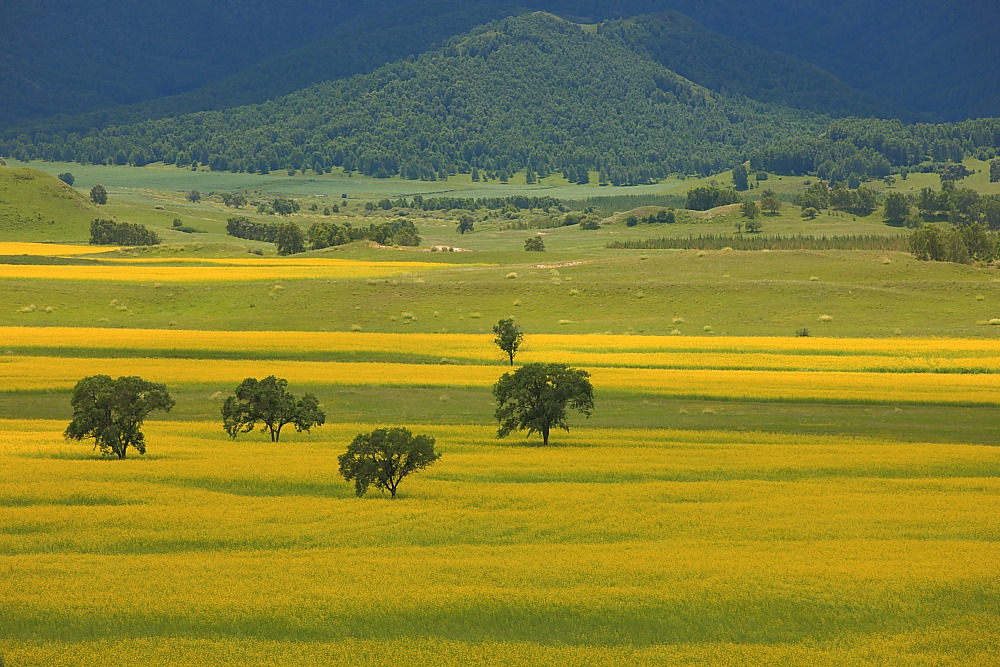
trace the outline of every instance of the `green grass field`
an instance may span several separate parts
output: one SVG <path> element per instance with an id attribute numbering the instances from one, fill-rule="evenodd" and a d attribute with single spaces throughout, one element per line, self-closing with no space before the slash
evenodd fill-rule
<path id="1" fill-rule="evenodd" d="M 990 665 L 1000 651 L 997 499 L 1000 495 L 1000 275 L 994 267 L 917 261 L 907 253 L 871 251 L 613 250 L 614 240 L 734 233 L 733 209 L 684 214 L 676 224 L 628 226 L 615 214 L 599 228 L 509 229 L 544 217 L 476 214 L 475 232 L 459 235 L 456 212 L 410 212 L 424 240 L 418 249 L 375 248 L 361 243 L 281 259 L 271 245 L 226 237 L 225 218 L 254 211 L 228 209 L 208 192 L 241 190 L 260 197 L 293 195 L 304 205 L 293 221 L 382 222 L 397 212 L 364 212 L 364 200 L 444 191 L 505 196 L 528 191 L 524 184 L 421 183 L 326 176 L 217 174 L 159 167 L 139 169 L 32 163 L 52 173 L 73 172 L 84 213 L 60 223 L 0 229 L 0 651 L 7 666 L 219 664 L 385 665 L 552 664 Z M 491 386 L 508 367 L 491 341 L 495 321 L 512 315 L 527 334 L 517 362 L 559 361 L 591 372 L 597 409 L 589 420 L 572 413 L 570 432 L 553 432 L 549 448 L 521 434 L 497 441 Z M 104 461 L 90 444 L 63 441 L 75 380 L 92 373 L 133 374 L 167 384 L 178 405 L 146 423 L 148 454 Z M 373 492 L 361 500 L 337 474 L 337 457 L 359 431 L 400 424 L 436 438 L 441 461 L 404 481 L 396 502 Z M 221 427 L 220 407 L 242 377 L 285 376 L 292 392 L 313 391 L 327 412 L 327 424 L 306 435 L 286 431 L 276 446 L 258 432 L 231 442 Z M 88 220 L 94 213 L 157 227 L 167 245 L 90 254 L 2 241 L 86 241 Z M 764 234 L 899 235 L 879 218 L 826 214 L 806 222 L 788 205 L 778 216 L 763 218 Z M 590 196 L 684 193 L 695 181 L 676 181 L 637 190 L 558 184 L 540 193 L 580 201 Z M 58 199 L 21 198 L 16 210 L 58 219 Z M 95 181 L 109 187 L 109 205 L 95 208 L 83 199 Z M 793 194 L 806 180 L 772 177 L 765 185 Z M 547 251 L 524 252 L 524 239 L 542 232 Z M 346 211 L 323 217 L 342 191 L 350 194 Z M 175 217 L 199 233 L 171 231 Z M 184 199 L 191 188 L 204 194 L 199 204 Z M 918 187 L 923 174 L 895 186 Z M 471 251 L 431 252 L 432 245 Z"/>

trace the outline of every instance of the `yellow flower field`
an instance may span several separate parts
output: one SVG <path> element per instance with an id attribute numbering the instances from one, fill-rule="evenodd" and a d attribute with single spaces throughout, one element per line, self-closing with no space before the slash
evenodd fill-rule
<path id="1" fill-rule="evenodd" d="M 231 442 L 216 422 L 149 422 L 149 455 L 124 462 L 100 461 L 85 443 L 63 443 L 62 422 L 3 420 L 0 425 L 0 649 L 8 665 L 343 664 L 892 664 L 991 664 L 999 649 L 1000 515 L 988 510 L 1000 495 L 1000 450 L 994 447 L 768 434 L 626 429 L 576 429 L 557 447 L 497 446 L 491 427 L 412 425 L 414 431 L 435 436 L 442 460 L 404 482 L 397 502 L 375 495 L 359 500 L 336 474 L 337 456 L 366 424 L 332 424 L 274 445 L 258 434 Z"/>
<path id="2" fill-rule="evenodd" d="M 728 337 L 717 338 L 589 335 L 530 335 L 518 357 L 518 362 L 557 362 L 583 366 L 613 366 L 633 368 L 658 368 L 890 372 L 927 373 L 931 372 L 1000 373 L 1000 341 L 980 341 L 940 339 L 895 339 L 891 341 L 859 341 L 851 339 L 791 339 Z M 50 327 L 0 327 L 0 344 L 9 348 L 70 348 L 99 350 L 182 351 L 224 350 L 231 353 L 249 352 L 271 354 L 277 359 L 288 354 L 335 352 L 408 354 L 476 362 L 496 363 L 501 356 L 489 335 L 457 334 L 406 334 L 341 332 L 265 331 L 204 331 Z"/>
<path id="3" fill-rule="evenodd" d="M 175 259 L 114 259 L 115 264 L 74 266 L 0 264 L 0 279 L 24 279 L 125 282 L 202 282 L 294 280 L 319 279 L 377 278 L 437 269 L 448 265 L 419 262 L 372 262 L 318 258 L 312 259 L 254 260 L 232 259 L 222 260 L 204 259 L 192 260 L 197 266 L 175 265 L 184 261 Z"/>
<path id="4" fill-rule="evenodd" d="M 21 242 L 0 242 L 0 255 L 27 255 L 45 257 L 64 257 L 102 253 L 120 250 L 117 246 L 100 246 Z"/>
<path id="5" fill-rule="evenodd" d="M 866 403 L 904 403 L 1000 405 L 1000 374 L 879 373 L 824 371 L 693 370 L 597 367 L 590 369 L 595 392 L 613 391 L 699 398 L 795 401 L 830 401 Z M 500 366 L 387 363 L 149 358 L 61 358 L 36 356 L 0 356 L 0 381 L 8 391 L 67 390 L 82 377 L 96 374 L 141 376 L 148 380 L 170 384 L 236 384 L 248 376 L 261 377 L 273 374 L 297 384 L 447 387 L 491 387 L 506 369 Z"/>

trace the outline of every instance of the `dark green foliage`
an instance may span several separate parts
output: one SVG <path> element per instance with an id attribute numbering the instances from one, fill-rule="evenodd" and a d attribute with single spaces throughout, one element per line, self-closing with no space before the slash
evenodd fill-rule
<path id="1" fill-rule="evenodd" d="M 738 191 L 743 191 L 748 189 L 749 185 L 748 173 L 746 168 L 742 163 L 732 170 L 734 186 L 734 189 Z"/>
<path id="2" fill-rule="evenodd" d="M 91 199 L 95 204 L 102 205 L 106 204 L 108 198 L 106 189 L 103 185 L 97 184 L 91 188 L 90 195 Z"/>
<path id="3" fill-rule="evenodd" d="M 742 217 L 752 220 L 757 218 L 759 211 L 759 209 L 756 201 L 744 201 L 741 206 L 741 213 Z M 751 231 L 749 227 L 747 231 Z"/>
<path id="4" fill-rule="evenodd" d="M 301 253 L 305 251 L 305 236 L 299 226 L 295 222 L 288 221 L 278 225 L 275 240 L 278 254 L 284 256 Z"/>
<path id="5" fill-rule="evenodd" d="M 942 181 L 956 181 L 961 180 L 973 173 L 966 168 L 965 165 L 959 162 L 954 162 L 941 165 L 936 169 Z"/>
<path id="6" fill-rule="evenodd" d="M 239 238 L 274 243 L 277 237 L 278 231 L 278 224 L 274 223 L 262 222 L 254 221 L 244 216 L 228 217 L 227 224 L 227 234 Z"/>
<path id="7" fill-rule="evenodd" d="M 997 233 L 989 231 L 977 222 L 947 229 L 935 224 L 925 224 L 912 232 L 909 240 L 911 251 L 917 259 L 927 261 L 946 261 L 967 264 L 973 261 L 989 262 L 997 257 L 999 237 Z"/>
<path id="8" fill-rule="evenodd" d="M 1000 158 L 989 161 L 991 162 L 989 164 L 990 169 L 989 176 L 991 183 L 1000 182 Z"/>
<path id="9" fill-rule="evenodd" d="M 567 408 L 575 409 L 589 417 L 594 407 L 593 389 L 586 371 L 555 363 L 530 363 L 511 373 L 505 373 L 493 388 L 493 395 L 497 403 L 495 416 L 500 425 L 496 436 L 501 439 L 513 432 L 527 429 L 529 435 L 536 432 L 542 434 L 543 444 L 547 446 L 550 430 L 554 427 L 570 431 L 567 421 Z"/>
<path id="10" fill-rule="evenodd" d="M 57 178 L 62 181 L 71 186 L 75 183 L 75 178 L 72 173 L 66 172 L 57 175 Z"/>
<path id="11" fill-rule="evenodd" d="M 392 499 L 396 498 L 397 488 L 403 478 L 432 464 L 441 457 L 434 449 L 435 439 L 425 435 L 413 435 L 410 430 L 402 427 L 379 428 L 367 434 L 358 434 L 348 447 L 347 451 L 338 457 L 339 471 L 346 481 L 354 481 L 356 496 L 362 497 L 372 485 L 382 491 L 389 490 Z"/>
<path id="12" fill-rule="evenodd" d="M 276 198 L 271 203 L 272 210 L 279 215 L 290 215 L 300 210 L 300 205 L 296 200 L 288 198 Z"/>
<path id="13" fill-rule="evenodd" d="M 297 432 L 309 432 L 311 428 L 325 424 L 325 413 L 320 409 L 318 401 L 312 393 L 306 393 L 299 399 L 286 390 L 287 381 L 271 375 L 259 381 L 254 378 L 246 378 L 236 389 L 234 395 L 227 398 L 221 410 L 224 429 L 233 440 L 240 434 L 252 432 L 259 424 L 262 432 L 268 432 L 272 442 L 278 442 L 282 428 L 287 424 L 293 424 Z"/>
<path id="14" fill-rule="evenodd" d="M 886 195 L 884 207 L 884 215 L 886 223 L 895 226 L 903 225 L 910 213 L 910 201 L 908 197 L 902 193 L 891 192 Z"/>
<path id="15" fill-rule="evenodd" d="M 467 232 L 471 232 L 474 231 L 474 220 L 471 215 L 463 214 L 460 218 L 457 227 L 457 231 L 463 235 Z"/>
<path id="16" fill-rule="evenodd" d="M 796 337 L 810 337 L 810 332 L 807 327 L 802 327 L 796 331 Z"/>
<path id="17" fill-rule="evenodd" d="M 126 125 L 88 135 L 37 133 L 34 138 L 17 135 L 0 145 L 0 152 L 39 157 L 58 155 L 78 161 L 100 163 L 142 151 L 144 159 L 186 164 L 194 159 L 215 169 L 251 171 L 304 168 L 316 161 L 373 176 L 434 180 L 451 173 L 478 171 L 500 178 L 530 168 L 539 175 L 558 171 L 575 182 L 588 182 L 590 171 L 603 171 L 614 185 L 649 183 L 674 172 L 704 174 L 721 171 L 764 145 L 772 134 L 815 133 L 821 128 L 818 116 L 742 98 L 713 95 L 618 42 L 582 31 L 578 26 L 543 13 L 502 20 L 472 35 L 451 40 L 441 49 L 347 80 L 322 83 L 265 104 Z"/>
<path id="18" fill-rule="evenodd" d="M 628 45 L 641 53 L 647 53 L 658 62 L 688 79 L 715 91 L 727 91 L 764 102 L 779 103 L 790 107 L 838 116 L 865 116 L 891 114 L 900 111 L 871 96 L 861 93 L 830 74 L 809 63 L 784 54 L 770 51 L 712 32 L 678 12 L 671 12 L 607 22 L 597 26 L 600 34 Z M 741 8 L 735 10 L 735 14 L 746 14 Z M 757 14 L 761 8 L 755 6 L 753 14 Z M 694 7 L 683 10 L 694 13 Z"/>
<path id="19" fill-rule="evenodd" d="M 362 240 L 370 240 L 381 245 L 391 245 L 416 246 L 420 244 L 421 240 L 413 222 L 403 218 L 379 224 L 371 224 L 367 227 L 354 227 L 348 223 L 343 225 L 326 221 L 314 223 L 307 232 L 307 236 L 312 249 L 320 249 L 344 244 Z"/>
<path id="20" fill-rule="evenodd" d="M 642 217 L 639 221 L 650 224 L 671 224 L 676 222 L 676 212 L 672 209 L 660 209 L 659 211 Z"/>
<path id="21" fill-rule="evenodd" d="M 144 435 L 141 430 L 145 418 L 152 412 L 158 410 L 169 411 L 175 404 L 164 384 L 152 383 L 135 376 L 120 377 L 115 380 L 106 375 L 95 375 L 83 378 L 75 385 L 71 401 L 74 415 L 63 436 L 68 440 L 81 440 L 92 437 L 103 455 L 114 455 L 120 460 L 126 458 L 128 448 L 132 447 L 142 455 L 146 452 Z"/>
<path id="22" fill-rule="evenodd" d="M 772 189 L 765 189 L 761 194 L 760 207 L 772 215 L 776 215 L 781 206 L 781 200 Z"/>
<path id="23" fill-rule="evenodd" d="M 500 319 L 493 328 L 493 332 L 495 336 L 494 342 L 509 358 L 510 365 L 513 366 L 516 353 L 523 341 L 523 332 L 519 326 L 515 324 L 512 318 Z"/>
<path id="24" fill-rule="evenodd" d="M 688 191 L 687 196 L 686 208 L 690 210 L 707 210 L 721 206 L 740 202 L 740 197 L 735 191 L 713 186 L 699 186 Z"/>
<path id="25" fill-rule="evenodd" d="M 850 118 L 833 121 L 823 135 L 781 139 L 753 153 L 751 157 L 751 169 L 787 175 L 800 175 L 811 173 L 830 181 L 846 181 L 853 173 L 862 180 L 881 179 L 895 169 L 905 167 L 912 171 L 927 163 L 928 170 L 940 170 L 943 164 L 958 162 L 984 148 L 994 149 L 1000 147 L 1000 118 L 983 118 L 958 123 L 905 125 L 897 120 L 886 120 Z M 946 166 L 949 171 L 958 167 Z"/>
<path id="26" fill-rule="evenodd" d="M 133 223 L 117 222 L 106 219 L 96 219 L 91 222 L 89 244 L 94 245 L 113 245 L 128 246 L 155 245 L 161 243 L 158 235 L 141 224 Z"/>
<path id="27" fill-rule="evenodd" d="M 909 251 L 909 243 L 905 236 L 858 235 L 844 236 L 824 236 L 804 235 L 784 236 L 780 235 L 764 236 L 734 236 L 709 234 L 685 237 L 664 237 L 640 240 L 615 241 L 608 244 L 608 248 L 617 249 L 653 250 L 658 249 L 693 249 L 720 250 L 724 248 L 732 248 L 736 250 L 861 250 Z"/>
<path id="28" fill-rule="evenodd" d="M 540 236 L 536 235 L 525 240 L 524 245 L 524 251 L 542 252 L 545 251 L 544 239 Z"/>
<path id="29" fill-rule="evenodd" d="M 201 193 L 196 190 L 190 190 L 186 195 L 187 201 L 194 203 L 201 201 Z"/>

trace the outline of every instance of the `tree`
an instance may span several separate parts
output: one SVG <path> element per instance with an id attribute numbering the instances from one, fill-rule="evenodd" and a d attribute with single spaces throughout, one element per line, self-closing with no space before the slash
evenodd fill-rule
<path id="1" fill-rule="evenodd" d="M 749 186 L 747 169 L 743 164 L 739 164 L 732 170 L 734 187 L 738 191 L 747 190 Z"/>
<path id="2" fill-rule="evenodd" d="M 745 226 L 746 232 L 751 233 L 758 233 L 761 231 L 762 227 L 761 223 L 756 220 L 748 220 Z"/>
<path id="3" fill-rule="evenodd" d="M 896 192 L 887 193 L 884 206 L 885 212 L 884 216 L 886 224 L 896 226 L 903 225 L 910 211 L 910 203 L 908 198 L 905 194 Z"/>
<path id="4" fill-rule="evenodd" d="M 72 186 L 75 182 L 75 178 L 72 173 L 66 172 L 57 175 L 57 178 L 62 181 L 68 185 Z"/>
<path id="5" fill-rule="evenodd" d="M 293 424 L 298 432 L 309 432 L 311 428 L 325 424 L 325 414 L 320 408 L 317 398 L 309 392 L 298 398 L 286 390 L 287 380 L 271 375 L 259 381 L 254 378 L 247 378 L 236 388 L 235 395 L 228 397 L 222 406 L 223 427 L 233 440 L 240 434 L 252 432 L 259 424 L 262 432 L 269 432 L 271 441 L 278 442 L 282 428 L 287 424 Z"/>
<path id="6" fill-rule="evenodd" d="M 574 408 L 589 417 L 594 407 L 592 386 L 587 372 L 556 363 L 530 363 L 511 373 L 505 373 L 492 389 L 497 405 L 495 416 L 500 425 L 497 434 L 497 438 L 504 438 L 512 432 L 527 429 L 529 435 L 535 432 L 542 434 L 543 445 L 547 445 L 551 428 L 558 427 L 568 431 L 567 408 Z"/>
<path id="7" fill-rule="evenodd" d="M 741 205 L 741 212 L 742 216 L 751 220 L 756 219 L 759 210 L 756 201 L 748 200 Z"/>
<path id="8" fill-rule="evenodd" d="M 397 488 L 403 478 L 434 463 L 441 457 L 434 449 L 435 439 L 425 435 L 414 435 L 404 427 L 379 428 L 369 433 L 357 435 L 348 447 L 347 451 L 338 457 L 340 473 L 346 481 L 354 480 L 356 496 L 362 497 L 372 484 L 381 491 L 389 490 L 392 499 L 396 498 Z"/>
<path id="9" fill-rule="evenodd" d="M 201 193 L 196 190 L 191 190 L 186 194 L 186 198 L 189 202 L 196 203 L 201 200 Z"/>
<path id="10" fill-rule="evenodd" d="M 989 177 L 991 183 L 1000 182 L 1000 158 L 996 158 L 990 162 L 990 173 Z"/>
<path id="11" fill-rule="evenodd" d="M 95 375 L 83 378 L 75 385 L 71 401 L 73 416 L 63 435 L 68 440 L 81 440 L 93 436 L 96 448 L 100 448 L 103 455 L 114 455 L 120 460 L 124 459 L 130 446 L 141 454 L 146 452 L 144 433 L 140 430 L 147 415 L 156 410 L 169 411 L 175 404 L 164 384 L 149 382 L 135 376 L 121 377 L 115 380 L 106 375 Z"/>
<path id="12" fill-rule="evenodd" d="M 474 231 L 474 220 L 472 216 L 468 214 L 463 214 L 460 218 L 457 227 L 458 232 L 463 235 L 467 232 L 471 232 Z"/>
<path id="13" fill-rule="evenodd" d="M 523 341 L 523 333 L 520 327 L 514 323 L 512 318 L 500 319 L 497 324 L 492 328 L 495 335 L 494 343 L 504 352 L 509 356 L 510 364 L 513 367 L 515 354 Z"/>
<path id="14" fill-rule="evenodd" d="M 762 196 L 760 204 L 763 209 L 767 210 L 771 215 L 776 215 L 781 206 L 781 201 L 773 190 L 769 189 L 765 189 L 762 193 Z"/>
<path id="15" fill-rule="evenodd" d="M 530 251 L 541 252 L 545 251 L 544 241 L 541 236 L 536 235 L 525 240 L 524 247 L 524 251 Z"/>
<path id="16" fill-rule="evenodd" d="M 276 198 L 271 203 L 272 208 L 275 213 L 285 216 L 299 211 L 300 207 L 299 203 L 293 199 L 285 198 Z"/>
<path id="17" fill-rule="evenodd" d="M 278 225 L 275 238 L 275 243 L 277 247 L 277 251 L 279 255 L 288 255 L 300 253 L 305 251 L 305 241 L 303 232 L 296 223 L 289 221 Z"/>
<path id="18" fill-rule="evenodd" d="M 107 202 L 107 193 L 106 189 L 103 185 L 97 184 L 91 188 L 90 195 L 91 198 L 94 203 L 100 205 L 105 205 Z"/>

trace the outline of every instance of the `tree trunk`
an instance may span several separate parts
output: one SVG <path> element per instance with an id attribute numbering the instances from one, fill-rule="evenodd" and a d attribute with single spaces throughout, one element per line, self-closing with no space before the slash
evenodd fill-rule
<path id="1" fill-rule="evenodd" d="M 548 442 L 549 434 L 549 426 L 543 426 L 541 431 L 543 438 L 543 446 L 547 446 Z"/>

